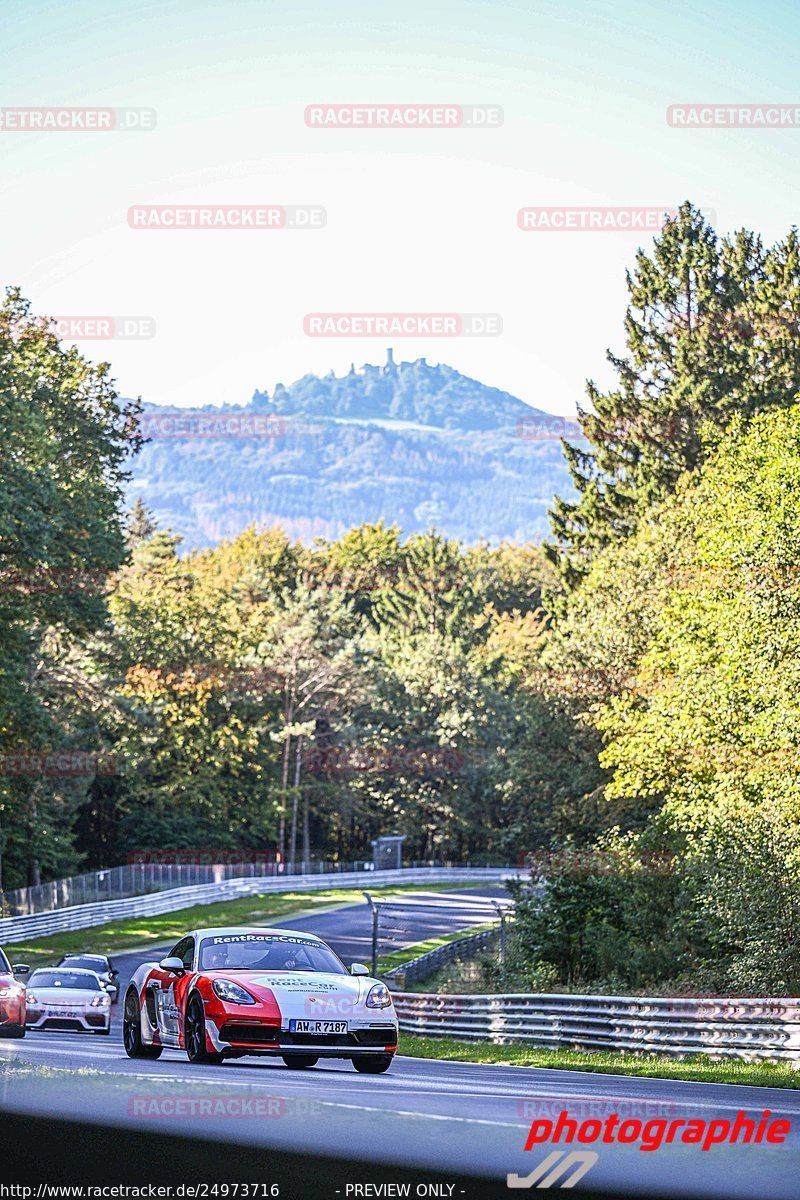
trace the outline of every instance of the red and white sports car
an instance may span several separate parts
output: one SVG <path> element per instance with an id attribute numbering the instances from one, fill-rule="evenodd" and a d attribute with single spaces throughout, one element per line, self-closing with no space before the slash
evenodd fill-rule
<path id="1" fill-rule="evenodd" d="M 379 1073 L 388 1070 L 397 1048 L 398 1021 L 387 987 L 369 975 L 367 966 L 354 962 L 349 972 L 339 957 L 317 936 L 283 929 L 231 927 L 194 930 L 186 935 L 160 963 L 144 964 L 136 971 L 125 996 L 122 1034 L 127 1054 L 133 1058 L 159 1058 L 164 1048 L 184 1049 L 193 1063 L 220 1063 L 224 1058 L 255 1054 L 282 1057 L 288 1067 L 313 1067 L 321 1057 L 350 1059 L 358 1072 Z"/>
<path id="2" fill-rule="evenodd" d="M 21 973 L 27 973 L 29 967 L 19 965 L 13 969 L 1 948 L 0 950 L 0 1037 L 23 1038 L 25 1034 L 26 1022 L 26 988 L 24 984 L 18 983 L 14 976 L 14 969 Z"/>

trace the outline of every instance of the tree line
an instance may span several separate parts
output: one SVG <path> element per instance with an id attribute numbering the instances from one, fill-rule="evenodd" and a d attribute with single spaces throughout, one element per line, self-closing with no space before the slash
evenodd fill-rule
<path id="1" fill-rule="evenodd" d="M 544 904 L 523 884 L 505 984 L 596 990 L 796 991 L 798 987 L 800 675 L 800 264 L 796 229 L 771 247 L 747 229 L 723 238 L 686 202 L 629 270 L 624 351 L 608 353 L 618 381 L 605 392 L 590 382 L 578 438 L 564 443 L 576 496 L 555 500 L 546 544 L 463 545 L 434 531 L 405 538 L 395 525 L 363 524 L 336 540 L 303 545 L 276 529 L 251 528 L 209 550 L 181 555 L 179 534 L 156 528 L 141 503 L 127 519 L 119 504 L 136 414 L 113 394 L 106 367 L 92 368 L 33 323 L 9 333 L 25 302 L 11 293 L 0 326 L 3 417 L 18 437 L 1 441 L 0 547 L 3 570 L 74 568 L 103 571 L 104 587 L 84 594 L 6 589 L 0 594 L 2 751 L 73 749 L 115 754 L 115 772 L 88 778 L 0 775 L 4 886 L 116 861 L 142 846 L 272 846 L 285 857 L 364 857 L 377 833 L 405 834 L 409 858 L 511 862 L 526 854 L 549 883 Z"/>

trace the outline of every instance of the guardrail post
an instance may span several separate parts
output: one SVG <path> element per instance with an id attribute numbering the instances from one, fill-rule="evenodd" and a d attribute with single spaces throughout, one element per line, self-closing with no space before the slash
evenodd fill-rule
<path id="1" fill-rule="evenodd" d="M 371 963 L 371 973 L 374 978 L 377 972 L 378 946 L 378 909 L 369 892 L 362 892 L 370 906 L 372 914 L 372 940 Z"/>
<path id="2" fill-rule="evenodd" d="M 500 920 L 500 957 L 501 979 L 505 980 L 506 962 L 506 914 L 504 906 L 497 904 L 496 907 Z"/>

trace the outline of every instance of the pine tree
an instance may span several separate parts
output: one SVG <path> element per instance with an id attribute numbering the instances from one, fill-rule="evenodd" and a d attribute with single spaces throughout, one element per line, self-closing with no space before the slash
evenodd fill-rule
<path id="1" fill-rule="evenodd" d="M 627 353 L 619 357 L 609 350 L 607 357 L 618 377 L 617 386 L 604 393 L 590 380 L 586 389 L 591 408 L 579 409 L 579 422 L 590 447 L 562 444 L 579 497 L 574 503 L 557 497 L 550 515 L 556 543 L 545 548 L 569 588 L 577 584 L 598 549 L 633 532 L 643 511 L 673 491 L 681 474 L 698 468 L 715 441 L 715 430 L 722 430 L 739 412 L 748 417 L 765 406 L 790 404 L 800 387 L 800 347 L 796 333 L 800 277 L 797 233 L 793 230 L 784 243 L 766 251 L 757 235 L 743 229 L 731 238 L 719 239 L 700 211 L 686 201 L 656 239 L 651 255 L 639 250 L 634 271 L 626 273 L 630 300 L 625 319 Z"/>
<path id="2" fill-rule="evenodd" d="M 149 539 L 157 529 L 157 522 L 153 513 L 144 503 L 141 497 L 138 496 L 130 512 L 126 530 L 126 541 L 128 546 L 132 547 L 142 541 Z"/>

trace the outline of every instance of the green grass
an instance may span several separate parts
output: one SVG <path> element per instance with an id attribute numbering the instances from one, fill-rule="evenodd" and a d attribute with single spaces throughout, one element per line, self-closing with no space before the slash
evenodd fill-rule
<path id="1" fill-rule="evenodd" d="M 493 928 L 494 924 L 490 923 L 475 926 L 428 939 L 405 948 L 380 957 L 378 961 L 378 971 L 382 974 L 395 969 L 420 956 L 447 944 Z"/>
<path id="2" fill-rule="evenodd" d="M 199 905 L 159 915 L 127 918 L 83 930 L 65 932 L 5 946 L 12 962 L 25 962 L 34 967 L 51 963 L 63 955 L 89 949 L 93 952 L 112 954 L 123 950 L 177 941 L 187 930 L 198 927 L 257 923 L 266 924 L 302 910 L 324 910 L 339 904 L 364 903 L 361 889 L 331 889 L 322 891 L 253 894 L 213 904 Z M 459 884 L 431 885 L 426 884 L 397 887 L 370 888 L 366 879 L 364 884 L 371 894 L 383 896 L 423 890 L 466 890 L 468 885 Z"/>
<path id="3" fill-rule="evenodd" d="M 398 1053 L 414 1057 L 611 1074 L 713 1083 L 726 1083 L 767 1087 L 800 1088 L 800 1072 L 783 1063 L 748 1062 L 727 1060 L 715 1061 L 701 1055 L 681 1060 L 654 1055 L 605 1052 L 594 1053 L 564 1049 L 555 1049 L 517 1044 L 502 1045 L 466 1042 L 440 1037 L 422 1037 L 401 1033 Z"/>

